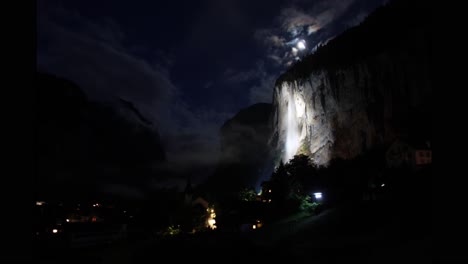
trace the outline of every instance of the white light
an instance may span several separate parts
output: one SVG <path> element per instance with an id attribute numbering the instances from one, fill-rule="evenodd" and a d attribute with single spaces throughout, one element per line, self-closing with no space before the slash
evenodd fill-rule
<path id="1" fill-rule="evenodd" d="M 68 219 L 66 219 L 66 222 L 70 222 L 70 220 Z"/>
<path id="2" fill-rule="evenodd" d="M 253 224 L 252 229 L 256 229 L 256 225 L 254 225 Z"/>
<path id="3" fill-rule="evenodd" d="M 45 202 L 41 201 L 37 201 L 36 204 L 37 206 L 41 206 L 44 205 Z"/>
<path id="4" fill-rule="evenodd" d="M 271 193 L 271 189 L 270 188 L 268 192 Z"/>
<path id="5" fill-rule="evenodd" d="M 292 52 L 294 56 L 296 56 L 298 51 L 298 49 L 294 47 L 292 47 Z"/>
<path id="6" fill-rule="evenodd" d="M 300 144 L 300 136 L 297 117 L 296 112 L 296 106 L 292 90 L 289 90 L 287 86 L 283 86 L 283 94 L 285 94 L 287 101 L 286 124 L 286 151 L 285 156 L 283 162 L 287 162 L 295 156 Z"/>
<path id="7" fill-rule="evenodd" d="M 320 192 L 316 192 L 318 193 L 314 193 L 315 198 L 317 199 L 321 199 L 322 197 L 322 193 Z"/>
<path id="8" fill-rule="evenodd" d="M 304 40 L 300 40 L 297 44 L 297 48 L 300 50 L 302 50 L 306 49 L 305 42 Z"/>
<path id="9" fill-rule="evenodd" d="M 384 187 L 386 185 L 383 183 L 382 182 L 381 187 Z"/>
<path id="10" fill-rule="evenodd" d="M 52 232 L 52 233 L 56 234 L 54 233 L 58 233 L 58 230 L 57 229 L 53 229 Z"/>

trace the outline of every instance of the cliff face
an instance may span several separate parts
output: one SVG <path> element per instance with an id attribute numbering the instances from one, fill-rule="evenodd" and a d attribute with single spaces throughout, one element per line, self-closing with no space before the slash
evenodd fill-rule
<path id="1" fill-rule="evenodd" d="M 240 188 L 246 186 L 254 186 L 261 175 L 269 158 L 270 148 L 268 141 L 271 135 L 271 126 L 270 119 L 272 104 L 260 103 L 251 106 L 242 110 L 229 120 L 225 122 L 220 131 L 221 149 L 221 156 L 216 170 L 213 176 L 209 179 L 208 183 L 224 193 L 232 191 L 236 191 Z"/>
<path id="2" fill-rule="evenodd" d="M 271 144 L 275 150 L 277 163 L 280 159 L 286 162 L 298 153 L 310 155 L 316 165 L 326 165 L 331 160 L 336 158 L 351 159 L 367 150 L 390 143 L 396 136 L 423 137 L 430 139 L 431 94 L 432 90 L 429 70 L 431 49 L 429 24 L 425 10 L 401 1 L 394 1 L 370 15 L 362 24 L 349 30 L 297 64 L 280 77 L 275 85 L 273 107 L 273 133 Z"/>
<path id="3" fill-rule="evenodd" d="M 147 182 L 147 178 L 155 175 L 154 164 L 165 160 L 165 153 L 156 130 L 131 103 L 121 99 L 111 103 L 90 102 L 80 88 L 69 81 L 46 74 L 37 74 L 35 110 L 36 117 L 35 130 L 36 176 L 36 190 L 44 192 L 37 195 L 64 198 L 76 195 L 81 197 L 86 193 L 101 192 L 101 187 L 110 184 L 125 184 L 137 187 L 143 187 Z"/>

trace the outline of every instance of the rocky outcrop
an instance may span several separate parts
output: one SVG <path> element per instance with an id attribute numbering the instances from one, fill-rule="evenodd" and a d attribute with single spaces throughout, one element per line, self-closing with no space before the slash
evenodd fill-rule
<path id="1" fill-rule="evenodd" d="M 35 190 L 40 191 L 42 195 L 58 197 L 82 196 L 87 193 L 100 192 L 107 184 L 143 187 L 147 184 L 148 178 L 155 176 L 155 165 L 165 160 L 164 150 L 155 127 L 130 102 L 120 99 L 110 102 L 95 102 L 89 101 L 81 89 L 70 81 L 46 74 L 38 73 L 36 82 L 35 121 L 36 183 Z"/>
<path id="2" fill-rule="evenodd" d="M 428 11 L 411 1 L 393 1 L 370 15 L 362 24 L 343 33 L 291 68 L 278 79 L 275 85 L 273 107 L 273 134 L 270 143 L 275 150 L 276 161 L 287 161 L 299 153 L 310 155 L 316 165 L 326 165 L 334 158 L 351 159 L 371 149 L 388 144 L 396 137 L 400 135 L 430 138 L 431 97 L 432 93 L 430 73 L 431 38 L 429 24 L 430 19 Z"/>
<path id="3" fill-rule="evenodd" d="M 259 178 L 262 174 L 270 157 L 270 148 L 268 141 L 271 135 L 271 125 L 270 118 L 272 105 L 265 103 L 259 103 L 243 109 L 232 118 L 224 123 L 220 131 L 221 155 L 217 168 L 214 174 L 208 181 L 209 185 L 222 192 L 238 191 L 241 187 L 255 186 Z"/>

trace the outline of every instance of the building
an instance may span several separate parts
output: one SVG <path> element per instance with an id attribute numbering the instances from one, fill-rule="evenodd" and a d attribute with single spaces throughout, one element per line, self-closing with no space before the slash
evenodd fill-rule
<path id="1" fill-rule="evenodd" d="M 390 145 L 386 152 L 386 163 L 387 167 L 392 169 L 399 168 L 409 168 L 413 170 L 416 170 L 428 165 L 432 164 L 432 151 L 430 141 L 415 141 L 411 142 L 400 138 L 398 138 Z"/>

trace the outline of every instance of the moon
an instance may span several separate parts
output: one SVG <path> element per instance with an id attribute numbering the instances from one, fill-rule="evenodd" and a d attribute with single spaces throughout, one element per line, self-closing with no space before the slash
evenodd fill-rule
<path id="1" fill-rule="evenodd" d="M 297 44 L 297 48 L 300 50 L 302 50 L 306 49 L 305 42 L 304 40 L 300 40 Z"/>

